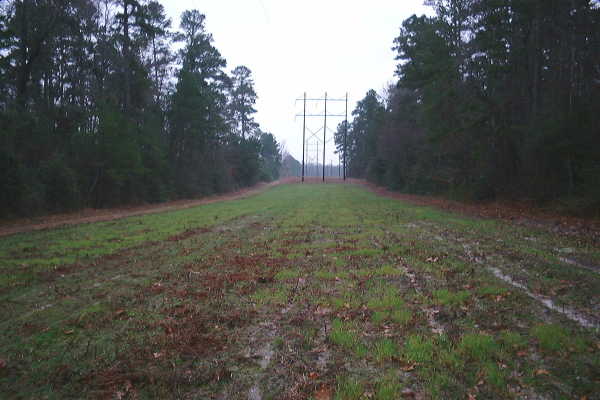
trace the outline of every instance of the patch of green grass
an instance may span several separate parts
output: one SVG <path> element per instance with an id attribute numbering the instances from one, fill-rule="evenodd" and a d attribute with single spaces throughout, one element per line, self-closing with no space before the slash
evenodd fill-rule
<path id="1" fill-rule="evenodd" d="M 396 309 L 391 312 L 390 315 L 391 320 L 396 323 L 402 325 L 406 325 L 411 321 L 413 316 L 411 311 L 407 309 Z"/>
<path id="2" fill-rule="evenodd" d="M 524 348 L 527 344 L 527 340 L 521 335 L 517 332 L 511 331 L 503 331 L 500 336 L 500 341 L 504 347 L 511 349 L 515 349 L 516 350 Z"/>
<path id="3" fill-rule="evenodd" d="M 420 335 L 410 335 L 406 341 L 404 346 L 403 351 L 404 356 L 408 361 L 418 363 L 427 363 L 432 361 L 434 353 L 435 345 L 433 341 L 430 338 L 426 338 Z"/>
<path id="4" fill-rule="evenodd" d="M 331 330 L 329 335 L 330 339 L 334 344 L 347 348 L 353 348 L 357 340 L 356 335 L 352 332 L 352 328 L 350 324 L 344 322 L 338 319 L 334 319 L 332 323 Z"/>
<path id="5" fill-rule="evenodd" d="M 353 250 L 343 253 L 346 255 L 353 256 L 374 257 L 381 254 L 383 251 L 379 249 L 368 248 L 365 248 L 361 249 Z"/>
<path id="6" fill-rule="evenodd" d="M 277 273 L 274 278 L 277 280 L 286 280 L 293 279 L 297 278 L 301 276 L 301 272 L 299 270 L 285 269 L 278 272 Z"/>
<path id="7" fill-rule="evenodd" d="M 395 400 L 401 398 L 402 385 L 396 377 L 392 376 L 388 376 L 378 382 L 376 386 L 375 393 L 375 400 Z"/>
<path id="8" fill-rule="evenodd" d="M 364 392 L 364 387 L 358 380 L 345 376 L 337 379 L 336 390 L 334 400 L 359 400 L 362 396 Z"/>
<path id="9" fill-rule="evenodd" d="M 281 305 L 287 303 L 289 295 L 288 290 L 284 288 L 264 288 L 258 290 L 250 296 L 251 300 L 259 305 L 270 304 L 276 304 Z"/>
<path id="10" fill-rule="evenodd" d="M 434 298 L 437 304 L 450 306 L 451 307 L 459 306 L 463 304 L 468 300 L 470 296 L 470 292 L 465 290 L 462 291 L 452 292 L 447 289 L 440 289 L 433 292 Z"/>
<path id="11" fill-rule="evenodd" d="M 477 293 L 481 296 L 500 296 L 504 295 L 508 293 L 508 289 L 502 287 L 496 286 L 483 286 L 477 290 Z"/>
<path id="12" fill-rule="evenodd" d="M 553 352 L 568 351 L 572 351 L 580 353 L 586 350 L 587 345 L 584 339 L 577 335 L 573 335 L 563 326 L 554 324 L 535 325 L 531 330 L 531 335 L 537 339 L 540 347 L 543 351 Z"/>
<path id="13" fill-rule="evenodd" d="M 372 274 L 375 276 L 399 276 L 404 274 L 403 270 L 388 264 L 379 267 L 373 270 Z"/>
<path id="14" fill-rule="evenodd" d="M 543 351 L 554 352 L 558 352 L 565 349 L 569 343 L 569 332 L 562 326 L 555 324 L 543 324 L 534 326 L 530 331 L 531 335 L 537 339 L 540 347 Z"/>
<path id="15" fill-rule="evenodd" d="M 504 388 L 506 385 L 506 378 L 508 374 L 506 370 L 501 368 L 497 363 L 489 361 L 485 363 L 484 369 L 486 376 L 488 382 L 492 385 L 498 388 Z"/>
<path id="16" fill-rule="evenodd" d="M 412 319 L 412 312 L 406 308 L 390 310 L 380 311 L 376 311 L 372 314 L 371 319 L 374 323 L 379 324 L 390 321 L 398 324 L 404 326 L 408 324 Z"/>
<path id="17" fill-rule="evenodd" d="M 368 353 L 368 349 L 362 342 L 355 326 L 351 323 L 342 321 L 338 319 L 334 319 L 332 323 L 331 329 L 329 334 L 329 338 L 332 343 L 353 352 L 359 357 L 365 357 Z"/>
<path id="18" fill-rule="evenodd" d="M 459 351 L 460 351 L 468 357 L 475 360 L 482 361 L 489 360 L 497 354 L 499 350 L 499 345 L 495 342 L 494 338 L 489 335 L 476 333 L 471 333 L 463 336 L 458 346 Z"/>
<path id="19" fill-rule="evenodd" d="M 331 297 L 327 299 L 327 302 L 334 308 L 338 309 L 349 308 L 353 309 L 361 307 L 361 298 L 357 296 L 350 290 L 347 289 L 342 291 L 338 296 Z"/>
<path id="20" fill-rule="evenodd" d="M 367 303 L 367 307 L 374 310 L 394 310 L 402 308 L 405 304 L 404 300 L 400 297 L 399 292 L 396 288 L 390 287 L 380 287 L 378 286 L 369 291 L 368 295 L 369 299 Z"/>
<path id="21" fill-rule="evenodd" d="M 247 199 L 199 207 L 177 212 L 0 238 L 0 356 L 9 366 L 0 370 L 0 392 L 7 398 L 86 398 L 126 393 L 124 383 L 134 372 L 136 395 L 141 398 L 197 397 L 210 398 L 221 393 L 231 393 L 267 376 L 252 360 L 242 364 L 238 356 L 270 344 L 273 360 L 283 359 L 291 348 L 300 363 L 314 366 L 315 359 L 340 375 L 336 398 L 399 399 L 403 379 L 425 398 L 464 399 L 477 387 L 477 398 L 513 398 L 525 387 L 527 393 L 539 398 L 594 398 L 597 391 L 596 371 L 600 369 L 596 331 L 575 329 L 553 312 L 540 316 L 534 300 L 503 283 L 464 257 L 466 242 L 475 253 L 487 254 L 490 265 L 506 270 L 506 274 L 526 281 L 531 292 L 540 291 L 577 310 L 593 309 L 592 293 L 598 293 L 599 277 L 582 269 L 555 267 L 542 261 L 542 252 L 568 247 L 573 249 L 572 259 L 589 260 L 595 249 L 584 248 L 573 239 L 528 232 L 528 228 L 461 217 L 376 196 L 354 185 L 284 185 Z M 283 398 L 296 370 L 279 369 L 262 388 L 264 398 Z M 331 375 L 319 371 L 301 396 L 310 397 L 316 387 L 331 385 Z M 524 234 L 538 238 L 529 245 L 542 251 L 520 251 Z M 231 370 L 231 377 L 203 384 L 203 377 L 219 376 L 222 370 Z M 431 333 L 430 318 L 443 325 L 448 336 Z M 416 366 L 415 371 L 401 372 L 395 358 Z M 447 306 L 427 319 L 423 315 L 433 304 Z M 553 321 L 560 329 L 536 327 L 542 321 Z M 498 322 L 515 330 L 497 332 Z M 104 393 L 106 382 L 116 382 L 110 393 Z M 541 367 L 553 375 L 534 375 Z M 433 253 L 441 256 L 436 262 L 426 261 Z M 306 278 L 301 286 L 292 281 L 300 276 Z M 261 279 L 276 273 L 275 280 Z M 473 286 L 471 293 L 460 289 Z"/>
<path id="22" fill-rule="evenodd" d="M 387 338 L 376 341 L 374 344 L 374 356 L 376 360 L 380 362 L 392 359 L 398 355 L 398 348 L 395 342 L 388 338 Z"/>
<path id="23" fill-rule="evenodd" d="M 374 323 L 379 324 L 389 319 L 390 316 L 389 312 L 385 311 L 377 311 L 373 313 L 371 318 Z"/>

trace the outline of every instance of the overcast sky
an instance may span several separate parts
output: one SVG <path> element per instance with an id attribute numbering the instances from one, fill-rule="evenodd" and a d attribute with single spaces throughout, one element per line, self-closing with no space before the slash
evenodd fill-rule
<path id="1" fill-rule="evenodd" d="M 258 97 L 256 120 L 264 130 L 272 133 L 298 161 L 302 156 L 302 118 L 295 118 L 295 114 L 302 112 L 302 102 L 294 102 L 306 91 L 308 97 L 322 97 L 326 91 L 329 98 L 343 98 L 347 91 L 349 97 L 348 114 L 371 87 L 379 92 L 390 82 L 394 81 L 395 55 L 391 48 L 403 20 L 414 14 L 431 13 L 421 0 L 319 0 L 161 0 L 175 28 L 179 28 L 179 16 L 185 9 L 196 9 L 206 15 L 206 29 L 213 34 L 215 46 L 227 60 L 227 70 L 231 71 L 236 65 L 244 65 L 252 70 Z M 322 137 L 323 118 L 308 118 L 307 128 Z M 343 102 L 328 104 L 328 112 L 344 113 Z M 328 118 L 328 128 L 334 130 L 342 118 Z M 333 154 L 333 141 L 326 144 L 328 149 L 326 159 L 338 159 Z M 310 111 L 322 112 L 323 103 L 311 105 Z M 311 154 L 313 158 L 317 146 L 313 140 Z M 328 141 L 333 134 L 328 130 Z"/>

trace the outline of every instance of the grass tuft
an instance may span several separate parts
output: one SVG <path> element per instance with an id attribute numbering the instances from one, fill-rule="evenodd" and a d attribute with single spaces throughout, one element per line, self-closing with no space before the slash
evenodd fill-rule
<path id="1" fill-rule="evenodd" d="M 466 291 L 451 292 L 447 289 L 441 289 L 433 292 L 434 298 L 437 304 L 451 306 L 451 307 L 463 305 L 470 297 L 470 292 Z"/>
<path id="2" fill-rule="evenodd" d="M 377 383 L 376 388 L 375 396 L 375 400 L 395 400 L 400 398 L 401 396 L 402 385 L 395 376 L 388 376 L 383 379 Z"/>
<path id="3" fill-rule="evenodd" d="M 489 360 L 499 352 L 499 346 L 491 336 L 485 334 L 471 333 L 463 336 L 458 346 L 458 349 L 469 358 L 481 361 Z"/>
<path id="4" fill-rule="evenodd" d="M 398 353 L 398 348 L 396 344 L 389 338 L 385 338 L 375 342 L 374 349 L 374 356 L 376 360 L 380 362 L 392 359 L 392 358 L 397 357 Z"/>
<path id="5" fill-rule="evenodd" d="M 336 392 L 333 400 L 359 400 L 364 393 L 364 389 L 362 384 L 358 381 L 349 377 L 342 377 L 337 379 Z"/>
<path id="6" fill-rule="evenodd" d="M 419 335 L 411 335 L 407 340 L 404 346 L 403 354 L 406 359 L 411 362 L 422 363 L 427 363 L 432 361 L 433 359 L 434 350 L 435 346 L 432 340 Z"/>

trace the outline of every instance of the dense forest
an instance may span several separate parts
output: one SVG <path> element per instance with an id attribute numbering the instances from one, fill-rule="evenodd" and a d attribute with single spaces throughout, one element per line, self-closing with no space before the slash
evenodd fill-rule
<path id="1" fill-rule="evenodd" d="M 88 207 L 102 207 L 207 195 L 278 178 L 281 159 L 279 146 L 272 134 L 263 132 L 253 118 L 256 96 L 251 71 L 243 65 L 226 72 L 226 61 L 214 46 L 211 34 L 205 30 L 205 16 L 196 10 L 184 11 L 178 31 L 173 30 L 161 4 L 156 1 L 134 0 L 6 0 L 0 2 L 0 172 L 0 217 L 4 218 Z"/>
<path id="2" fill-rule="evenodd" d="M 600 2 L 586 0 L 429 0 L 435 12 L 434 16 L 412 16 L 402 23 L 399 36 L 393 41 L 398 63 L 396 74 L 399 80 L 381 95 L 370 90 L 353 111 L 353 121 L 347 126 L 340 124 L 336 134 L 337 151 L 342 151 L 344 133 L 347 127 L 347 150 L 348 172 L 350 176 L 365 177 L 374 182 L 407 192 L 444 194 L 463 199 L 523 199 L 567 205 L 582 212 L 598 213 L 600 206 Z"/>

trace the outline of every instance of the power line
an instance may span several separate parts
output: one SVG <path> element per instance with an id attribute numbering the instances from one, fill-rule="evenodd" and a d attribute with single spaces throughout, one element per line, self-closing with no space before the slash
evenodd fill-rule
<path id="1" fill-rule="evenodd" d="M 307 141 L 306 134 L 307 129 L 306 124 L 306 117 L 323 117 L 324 119 L 322 131 L 323 129 L 323 159 L 322 180 L 325 181 L 326 169 L 326 143 L 330 142 L 332 139 L 327 140 L 327 131 L 334 132 L 329 128 L 327 126 L 327 117 L 344 117 L 345 127 L 343 145 L 343 179 L 346 180 L 346 149 L 347 123 L 348 94 L 343 98 L 328 98 L 326 91 L 323 98 L 306 98 L 306 92 L 304 92 L 303 98 L 297 98 L 296 101 L 303 101 L 303 113 L 294 115 L 297 117 L 303 116 L 303 124 L 302 141 L 303 145 L 302 162 L 302 182 L 304 182 L 305 174 L 305 155 L 308 142 L 313 138 L 315 138 L 318 147 L 319 139 L 317 135 L 321 130 L 313 131 L 308 129 L 310 135 Z M 345 102 L 345 114 L 341 114 L 327 113 L 327 102 Z M 315 113 L 306 114 L 306 108 L 307 102 L 320 102 L 323 101 L 324 107 L 323 113 Z M 331 175 L 333 175 L 333 171 L 332 162 L 330 162 Z M 317 151 L 317 167 L 318 165 L 318 149 Z"/>

